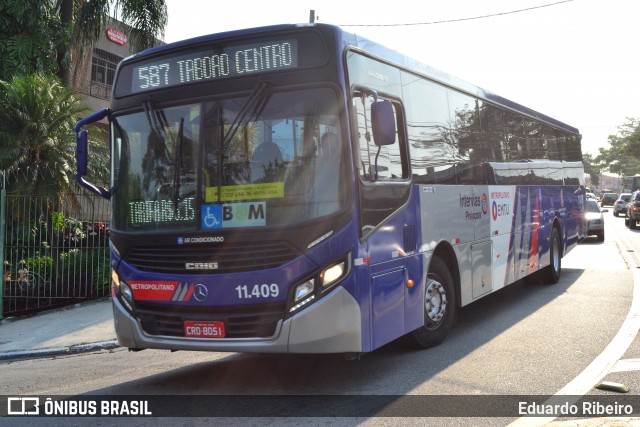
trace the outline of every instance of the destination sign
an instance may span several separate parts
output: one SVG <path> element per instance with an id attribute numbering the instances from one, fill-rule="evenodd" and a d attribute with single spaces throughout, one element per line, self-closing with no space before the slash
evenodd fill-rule
<path id="1" fill-rule="evenodd" d="M 133 66 L 131 75 L 132 81 L 131 92 L 136 93 L 156 89 L 166 88 L 201 81 L 210 81 L 230 77 L 288 69 L 298 68 L 298 47 L 296 39 L 288 39 L 257 43 L 214 49 L 205 49 L 140 63 Z"/>

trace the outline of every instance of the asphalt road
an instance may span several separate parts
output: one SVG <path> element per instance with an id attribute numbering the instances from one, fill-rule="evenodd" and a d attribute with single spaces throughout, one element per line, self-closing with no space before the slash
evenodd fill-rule
<path id="1" fill-rule="evenodd" d="M 640 395 L 640 376 L 632 361 L 640 356 L 637 344 L 625 349 L 623 344 L 610 345 L 625 323 L 632 304 L 635 254 L 640 254 L 640 232 L 624 229 L 622 218 L 614 218 L 610 212 L 606 214 L 607 230 L 605 243 L 589 239 L 563 259 L 563 273 L 560 282 L 551 286 L 540 283 L 517 283 L 461 310 L 456 328 L 441 346 L 427 350 L 414 350 L 400 340 L 351 362 L 334 355 L 266 355 L 153 351 L 131 353 L 124 349 L 46 359 L 17 361 L 0 365 L 0 395 L 86 395 L 321 395 L 333 397 L 312 403 L 308 410 L 312 415 L 329 414 L 336 395 L 359 396 L 364 404 L 368 396 L 449 395 L 475 396 L 552 395 L 569 387 L 590 396 L 604 393 L 592 387 L 603 377 L 629 384 L 632 394 Z M 514 417 L 480 418 L 437 418 L 375 417 L 375 413 L 345 418 L 240 418 L 251 413 L 250 407 L 248 413 L 239 413 L 237 418 L 219 419 L 219 424 L 250 425 L 327 425 L 479 425 L 498 426 L 527 422 L 520 425 L 544 425 L 552 419 L 538 421 Z M 90 425 L 211 425 L 211 421 L 204 418 L 91 418 Z M 23 419 L 2 419 L 2 425 L 89 425 L 87 418 Z M 615 364 L 618 359 L 631 363 L 632 369 L 622 363 Z M 300 408 L 291 407 L 293 413 L 300 415 Z M 619 371 L 610 372 L 615 365 Z"/>

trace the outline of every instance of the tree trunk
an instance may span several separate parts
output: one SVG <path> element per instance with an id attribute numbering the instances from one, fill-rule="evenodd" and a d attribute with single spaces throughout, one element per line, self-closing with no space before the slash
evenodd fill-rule
<path id="1" fill-rule="evenodd" d="M 68 47 L 60 43 L 57 46 L 57 52 L 58 74 L 67 87 L 71 87 L 71 75 L 69 65 L 70 61 L 64 62 L 68 52 Z M 68 28 L 73 28 L 73 22 L 74 0 L 62 0 L 60 8 L 60 17 L 63 24 Z"/>

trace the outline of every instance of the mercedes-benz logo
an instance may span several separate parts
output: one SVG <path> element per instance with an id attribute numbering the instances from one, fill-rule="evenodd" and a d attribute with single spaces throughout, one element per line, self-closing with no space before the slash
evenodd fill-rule
<path id="1" fill-rule="evenodd" d="M 202 284 L 196 284 L 195 287 L 194 295 L 193 295 L 196 300 L 200 302 L 204 301 L 206 299 L 208 295 L 208 290 L 206 286 Z"/>

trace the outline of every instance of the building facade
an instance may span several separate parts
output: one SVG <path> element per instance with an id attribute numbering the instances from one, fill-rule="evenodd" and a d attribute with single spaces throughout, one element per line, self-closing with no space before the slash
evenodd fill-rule
<path id="1" fill-rule="evenodd" d="M 74 90 L 85 96 L 83 102 L 89 111 L 94 111 L 108 107 L 110 99 L 117 66 L 121 60 L 139 51 L 133 43 L 130 37 L 130 27 L 119 21 L 110 18 L 101 31 L 99 39 L 92 48 L 83 47 L 72 53 L 71 79 Z"/>
<path id="2" fill-rule="evenodd" d="M 623 180 L 619 175 L 604 172 L 599 175 L 599 185 L 597 186 L 592 184 L 590 175 L 585 173 L 585 179 L 587 188 L 590 188 L 596 195 L 600 195 L 605 192 L 622 192 Z"/>

